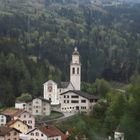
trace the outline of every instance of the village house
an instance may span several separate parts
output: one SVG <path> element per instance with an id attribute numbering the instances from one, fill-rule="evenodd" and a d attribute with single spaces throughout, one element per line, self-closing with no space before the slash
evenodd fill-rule
<path id="1" fill-rule="evenodd" d="M 0 115 L 0 126 L 5 126 L 5 125 L 7 122 L 7 117 L 5 115 L 1 114 Z"/>
<path id="2" fill-rule="evenodd" d="M 37 115 L 45 116 L 49 116 L 51 112 L 51 104 L 50 106 L 51 101 L 48 100 L 40 97 L 38 98 L 36 98 L 30 101 L 26 102 L 26 106 L 25 110 L 31 113 L 31 114 L 36 116 Z"/>
<path id="3" fill-rule="evenodd" d="M 3 114 L 11 117 L 11 120 L 17 120 L 18 119 L 22 121 L 29 126 L 29 130 L 36 128 L 35 127 L 35 117 L 30 113 L 24 110 L 20 109 L 7 109 L 2 112 Z"/>
<path id="4" fill-rule="evenodd" d="M 98 101 L 98 97 L 95 96 L 85 92 L 73 90 L 72 90 L 65 92 L 61 94 L 60 93 L 61 105 L 61 111 L 64 112 L 89 112 L 91 111 L 93 107 L 96 103 Z"/>
<path id="5" fill-rule="evenodd" d="M 114 140 L 124 140 L 124 133 L 120 125 L 119 125 L 115 131 L 114 134 Z"/>
<path id="6" fill-rule="evenodd" d="M 26 134 L 28 132 L 28 128 L 29 126 L 22 121 L 18 119 L 16 120 L 12 120 L 5 125 L 8 127 L 14 128 L 20 131 L 21 133 Z"/>
<path id="7" fill-rule="evenodd" d="M 26 102 L 16 101 L 15 104 L 15 108 L 18 109 L 26 109 Z"/>
<path id="8" fill-rule="evenodd" d="M 45 116 L 49 116 L 51 112 L 51 101 L 43 98 L 41 97 L 37 97 L 39 98 L 35 98 L 29 101 L 25 102 L 20 102 L 16 101 L 15 106 L 15 108 L 19 109 L 23 109 L 29 112 L 33 115 L 35 116 L 38 115 Z"/>
<path id="9" fill-rule="evenodd" d="M 19 137 L 20 131 L 16 130 L 15 128 L 5 127 L 6 126 L 1 126 L 0 129 L 0 140 L 19 140 Z"/>
<path id="10" fill-rule="evenodd" d="M 42 125 L 44 126 L 40 126 L 34 129 L 27 133 L 28 137 L 28 140 L 34 140 L 38 139 L 45 140 L 67 140 L 68 136 L 66 135 L 58 129 L 56 127 L 52 126 L 48 125 L 50 126 L 46 126 Z"/>

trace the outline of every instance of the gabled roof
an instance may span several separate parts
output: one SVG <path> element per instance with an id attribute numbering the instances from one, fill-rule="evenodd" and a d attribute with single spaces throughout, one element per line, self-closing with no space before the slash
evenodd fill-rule
<path id="1" fill-rule="evenodd" d="M 57 85 L 57 83 L 52 80 L 50 80 L 46 81 L 43 85 L 44 85 L 48 83 L 53 83 Z"/>
<path id="2" fill-rule="evenodd" d="M 38 127 L 38 129 L 49 137 L 61 136 L 61 138 L 62 140 L 66 140 L 68 138 L 67 135 L 66 135 L 57 128 L 53 126 L 49 125 L 50 126 L 44 126 Z"/>
<path id="3" fill-rule="evenodd" d="M 51 101 L 43 98 L 44 97 L 39 97 L 35 98 L 31 100 L 26 102 L 27 103 L 31 102 L 35 99 L 39 99 L 45 102 L 50 103 L 51 103 Z"/>
<path id="4" fill-rule="evenodd" d="M 89 93 L 78 90 L 71 90 L 67 91 L 63 93 L 59 94 L 61 95 L 68 94 L 66 93 L 72 92 L 78 95 L 90 100 L 91 99 L 99 99 L 97 96 L 90 94 Z"/>
<path id="5" fill-rule="evenodd" d="M 18 119 L 15 120 L 12 120 L 6 124 L 6 126 L 10 126 L 15 123 L 19 121 L 20 122 L 21 122 L 27 126 L 30 126 L 28 125 L 22 121 Z"/>
<path id="6" fill-rule="evenodd" d="M 1 126 L 0 129 L 0 136 L 4 136 L 10 132 L 10 131 L 14 130 L 18 132 L 18 133 L 22 133 L 20 131 L 14 128 L 7 127 L 3 126 Z"/>
<path id="7" fill-rule="evenodd" d="M 67 88 L 69 86 L 70 82 L 59 82 L 58 84 L 58 88 Z"/>
<path id="8" fill-rule="evenodd" d="M 24 113 L 25 112 L 29 113 L 32 117 L 33 115 L 32 114 L 23 109 L 15 109 L 9 108 L 5 110 L 1 113 L 3 114 L 11 117 L 12 118 L 19 115 Z"/>
<path id="9" fill-rule="evenodd" d="M 66 135 L 61 131 L 57 128 L 51 125 L 47 126 L 40 126 L 34 129 L 27 133 L 28 134 L 32 132 L 37 129 L 41 131 L 42 133 L 48 137 L 50 137 L 61 136 L 61 140 L 65 140 L 69 137 Z"/>

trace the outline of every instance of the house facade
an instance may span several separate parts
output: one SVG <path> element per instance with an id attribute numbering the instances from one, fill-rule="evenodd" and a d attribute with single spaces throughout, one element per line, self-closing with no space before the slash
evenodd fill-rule
<path id="1" fill-rule="evenodd" d="M 28 125 L 21 121 L 22 120 L 16 119 L 18 120 L 12 120 L 6 124 L 6 126 L 17 129 L 18 130 L 22 133 L 25 134 L 28 132 Z"/>
<path id="2" fill-rule="evenodd" d="M 51 111 L 51 104 L 50 106 L 51 101 L 48 100 L 40 97 L 41 98 L 36 98 L 26 103 L 26 107 L 25 110 L 31 113 L 31 114 L 36 116 L 37 115 L 46 116 L 50 115 Z"/>
<path id="3" fill-rule="evenodd" d="M 33 130 L 31 129 L 35 128 L 35 117 L 30 113 L 24 110 L 23 109 L 20 113 L 20 111 L 16 113 L 18 114 L 15 114 L 13 118 L 14 120 L 18 119 L 22 121 L 26 124 L 28 125 L 29 130 Z"/>
<path id="4" fill-rule="evenodd" d="M 26 102 L 22 102 L 16 101 L 15 104 L 15 108 L 20 109 L 25 109 L 26 107 Z"/>
<path id="5" fill-rule="evenodd" d="M 61 94 L 60 93 L 61 103 L 61 111 L 64 112 L 89 112 L 91 111 L 93 107 L 96 103 L 98 101 L 98 97 L 95 96 L 88 93 L 83 92 L 81 91 L 71 90 L 66 92 L 65 92 Z"/>
<path id="6" fill-rule="evenodd" d="M 30 127 L 28 127 L 30 132 L 31 129 L 34 129 L 35 125 L 35 117 L 30 113 L 25 110 L 21 109 L 12 109 L 11 108 L 4 110 L 2 113 L 5 115 L 10 116 L 11 120 L 17 120 L 18 119 L 22 121 Z"/>
<path id="7" fill-rule="evenodd" d="M 51 100 L 51 105 L 56 105 L 60 104 L 60 94 L 67 91 L 72 90 L 81 90 L 81 69 L 80 56 L 78 50 L 77 52 L 77 48 L 75 48 L 73 53 L 72 56 L 72 60 L 70 64 L 70 81 L 68 82 L 61 82 L 57 83 L 52 80 L 50 80 L 46 82 L 45 82 L 43 86 L 44 86 L 44 98 L 48 100 Z"/>
<path id="8" fill-rule="evenodd" d="M 43 140 L 66 140 L 68 138 L 65 134 L 55 127 L 53 126 L 46 126 L 42 125 L 44 126 L 40 126 L 34 129 L 27 133 L 28 139 L 29 140 L 34 140 L 38 139 Z"/>
<path id="9" fill-rule="evenodd" d="M 0 115 L 0 126 L 5 126 L 5 125 L 7 121 L 7 117 L 5 115 L 1 114 Z"/>
<path id="10" fill-rule="evenodd" d="M 48 140 L 47 134 L 46 136 L 42 131 L 41 132 L 38 128 L 34 128 L 34 129 L 28 132 L 27 135 L 28 140 L 35 140 L 37 139 L 42 140 L 40 139 L 44 140 Z"/>
<path id="11" fill-rule="evenodd" d="M 1 128 L 0 126 L 0 140 L 19 140 L 19 136 L 20 132 L 17 130 L 13 128 L 6 127 L 2 126 Z"/>

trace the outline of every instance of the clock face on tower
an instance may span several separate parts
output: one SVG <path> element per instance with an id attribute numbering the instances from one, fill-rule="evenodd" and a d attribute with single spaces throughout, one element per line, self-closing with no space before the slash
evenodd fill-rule
<path id="1" fill-rule="evenodd" d="M 48 85 L 48 92 L 52 92 L 52 85 Z"/>

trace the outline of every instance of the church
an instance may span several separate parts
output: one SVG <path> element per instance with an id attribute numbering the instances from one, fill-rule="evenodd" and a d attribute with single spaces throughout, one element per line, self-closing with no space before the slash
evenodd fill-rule
<path id="1" fill-rule="evenodd" d="M 60 108 L 59 108 L 61 112 L 90 112 L 93 108 L 93 107 L 96 103 L 98 101 L 98 97 L 94 96 L 94 95 L 81 91 L 81 68 L 80 55 L 77 49 L 78 48 L 75 48 L 73 53 L 72 54 L 72 59 L 70 65 L 70 81 L 68 82 L 63 82 L 57 83 L 52 80 L 50 80 L 44 83 L 44 98 L 51 101 L 51 107 L 59 105 Z"/>
<path id="2" fill-rule="evenodd" d="M 43 96 L 45 97 L 41 98 L 42 99 L 41 100 L 48 102 L 44 105 L 46 106 L 39 106 L 38 108 L 37 105 L 28 106 L 28 103 L 26 102 L 16 102 L 15 104 L 15 108 L 18 108 L 28 110 L 28 108 L 30 108 L 31 111 L 35 111 L 38 112 L 40 111 L 36 109 L 39 108 L 44 111 L 44 107 L 47 112 L 41 111 L 41 112 L 46 113 L 50 113 L 51 110 L 55 110 L 63 112 L 90 112 L 93 108 L 93 107 L 96 103 L 98 101 L 98 97 L 97 97 L 92 94 L 91 94 L 81 91 L 81 68 L 80 55 L 77 49 L 78 48 L 75 48 L 73 53 L 72 54 L 72 59 L 70 65 L 70 81 L 57 83 L 55 81 L 51 80 L 49 80 L 43 84 L 44 89 L 43 92 Z M 36 98 L 36 99 L 33 99 L 33 101 L 37 99 L 40 99 L 40 98 Z M 35 106 L 37 107 L 35 108 L 34 108 Z M 39 114 L 42 115 L 41 113 Z M 50 104 L 51 102 L 51 106 Z"/>
<path id="3" fill-rule="evenodd" d="M 45 99 L 49 100 L 51 101 L 51 105 L 56 105 L 60 104 L 60 94 L 66 92 L 70 90 L 76 90 L 80 91 L 81 89 L 81 69 L 80 56 L 78 51 L 77 48 L 75 48 L 73 53 L 72 54 L 72 60 L 70 64 L 70 81 L 68 82 L 63 82 L 57 83 L 52 80 L 50 80 L 46 82 L 43 84 L 44 88 L 44 92 L 43 94 Z"/>

